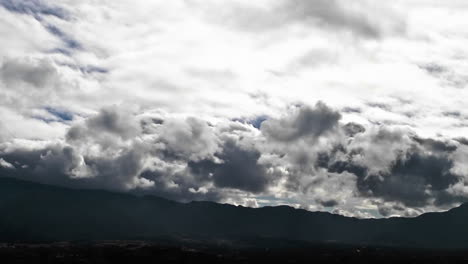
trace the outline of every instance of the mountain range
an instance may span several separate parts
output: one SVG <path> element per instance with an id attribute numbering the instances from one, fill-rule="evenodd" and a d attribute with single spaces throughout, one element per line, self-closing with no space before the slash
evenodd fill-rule
<path id="1" fill-rule="evenodd" d="M 300 241 L 310 243 L 326 243 L 417 248 L 468 248 L 468 203 L 445 212 L 424 214 L 413 218 L 359 219 L 323 212 L 315 212 L 284 206 L 253 208 L 208 202 L 179 203 L 154 196 L 142 196 L 98 190 L 82 190 L 46 185 L 4 177 L 0 179 L 0 242 L 37 241 L 129 240 L 188 239 L 210 241 L 250 241 L 254 245 L 261 245 L 267 241 Z"/>

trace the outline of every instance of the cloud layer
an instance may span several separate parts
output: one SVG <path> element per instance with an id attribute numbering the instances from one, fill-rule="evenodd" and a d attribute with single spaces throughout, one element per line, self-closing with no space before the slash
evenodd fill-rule
<path id="1" fill-rule="evenodd" d="M 396 129 L 377 125 L 365 127 L 359 124 L 342 122 L 340 113 L 319 101 L 315 106 L 300 105 L 290 107 L 282 117 L 266 119 L 257 130 L 251 123 L 225 119 L 213 124 L 205 120 L 193 117 L 165 117 L 158 115 L 131 113 L 130 109 L 111 107 L 102 109 L 95 115 L 76 123 L 69 128 L 64 139 L 33 143 L 17 139 L 1 144 L 1 173 L 8 176 L 78 188 L 97 188 L 153 194 L 183 201 L 198 200 L 213 200 L 248 205 L 252 201 L 261 205 L 285 203 L 313 210 L 331 210 L 339 208 L 358 216 L 377 216 L 377 212 L 384 216 L 395 214 L 411 216 L 434 208 L 447 208 L 466 200 L 464 162 L 468 148 L 458 140 L 444 140 L 418 137 L 412 130 Z"/>

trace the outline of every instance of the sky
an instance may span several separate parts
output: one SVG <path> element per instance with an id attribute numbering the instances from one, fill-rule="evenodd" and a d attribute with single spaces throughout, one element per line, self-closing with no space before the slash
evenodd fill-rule
<path id="1" fill-rule="evenodd" d="M 115 0 L 50 1 L 42 0 L 0 0 L 0 175 L 61 186 L 155 195 L 183 202 L 203 200 L 253 207 L 283 205 L 362 218 L 399 216 L 412 217 L 426 212 L 447 210 L 468 200 L 468 111 L 465 101 L 468 97 L 467 2 L 462 0 L 407 0 L 383 1 L 361 0 L 227 0 L 175 0 L 171 1 Z"/>

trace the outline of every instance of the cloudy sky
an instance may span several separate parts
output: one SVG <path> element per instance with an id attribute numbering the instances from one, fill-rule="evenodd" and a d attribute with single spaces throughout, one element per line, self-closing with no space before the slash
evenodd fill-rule
<path id="1" fill-rule="evenodd" d="M 425 212 L 445 210 L 458 205 L 468 199 L 468 111 L 465 101 L 468 97 L 467 2 L 463 0 L 406 0 L 384 1 L 360 0 L 231 0 L 227 1 L 201 0 L 148 1 L 144 0 L 60 0 L 0 0 L 0 175 L 75 188 L 94 188 L 143 194 L 152 194 L 180 201 L 207 200 L 253 207 L 282 204 L 358 217 L 415 216 Z"/>

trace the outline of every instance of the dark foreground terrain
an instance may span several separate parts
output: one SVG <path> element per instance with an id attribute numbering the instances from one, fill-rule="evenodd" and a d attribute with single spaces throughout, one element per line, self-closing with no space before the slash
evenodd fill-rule
<path id="1" fill-rule="evenodd" d="M 311 245 L 294 248 L 252 248 L 248 247 L 238 248 L 219 244 L 209 246 L 198 244 L 173 245 L 165 244 L 158 244 L 136 241 L 131 242 L 117 241 L 109 241 L 105 242 L 87 243 L 17 244 L 0 244 L 0 263 L 22 263 L 468 263 L 468 250 L 435 250 L 382 248 L 322 245 Z"/>
<path id="2" fill-rule="evenodd" d="M 413 218 L 367 219 L 358 219 L 322 212 L 312 212 L 284 206 L 266 207 L 256 209 L 209 202 L 180 203 L 152 196 L 139 196 L 95 190 L 76 190 L 0 177 L 0 242 L 18 243 L 24 241 L 36 242 L 45 241 L 136 241 L 160 241 L 165 237 L 178 241 L 181 237 L 195 241 L 230 241 L 251 239 L 253 246 L 264 247 L 266 243 L 258 239 L 265 239 L 277 241 L 304 241 L 308 243 L 321 244 L 333 243 L 346 245 L 403 248 L 468 249 L 468 204 L 440 213 L 429 213 Z M 290 247 L 288 242 L 278 248 Z"/>
<path id="3" fill-rule="evenodd" d="M 152 196 L 139 196 L 95 190 L 81 190 L 52 186 L 0 177 L 0 263 L 188 263 L 379 263 L 468 263 L 468 203 L 442 213 L 427 213 L 415 218 L 357 219 L 321 212 L 311 212 L 285 206 L 265 207 L 256 209 L 209 202 L 180 203 Z M 59 243 L 54 241 L 72 241 Z"/>

